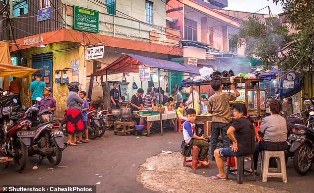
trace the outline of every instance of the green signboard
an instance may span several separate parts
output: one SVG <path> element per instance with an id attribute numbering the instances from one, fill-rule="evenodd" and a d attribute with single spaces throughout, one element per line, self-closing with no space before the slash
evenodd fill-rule
<path id="1" fill-rule="evenodd" d="M 74 28 L 75 30 L 92 32 L 97 33 L 99 32 L 99 12 L 94 10 L 83 8 L 82 7 L 74 6 Z"/>

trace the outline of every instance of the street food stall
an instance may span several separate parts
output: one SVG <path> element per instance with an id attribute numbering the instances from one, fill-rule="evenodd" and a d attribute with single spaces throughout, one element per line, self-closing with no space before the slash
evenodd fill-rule
<path id="1" fill-rule="evenodd" d="M 254 122 L 258 122 L 266 113 L 266 90 L 260 85 L 263 80 L 255 78 L 250 79 L 246 79 L 242 77 L 236 77 L 233 82 L 237 84 L 237 89 L 240 93 L 240 95 L 235 101 L 231 101 L 230 104 L 237 103 L 245 103 L 248 110 L 248 114 Z M 204 135 L 209 137 L 211 130 L 211 122 L 212 118 L 211 114 L 200 114 L 202 115 L 197 115 L 196 124 L 200 124 L 204 125 Z M 185 83 L 185 87 L 186 86 L 198 87 L 201 91 L 200 87 L 211 84 L 211 81 L 203 80 L 205 81 L 191 82 Z M 222 92 L 229 92 L 228 87 L 230 84 L 230 77 L 221 77 L 224 87 Z"/>
<path id="2" fill-rule="evenodd" d="M 104 85 L 104 96 L 108 91 L 108 75 L 113 74 L 117 74 L 124 73 L 122 74 L 134 73 L 138 73 L 142 76 L 146 77 L 149 76 L 149 70 L 145 71 L 145 69 L 157 69 L 158 86 L 160 89 L 160 75 L 161 71 L 171 71 L 182 72 L 192 74 L 199 74 L 199 70 L 198 68 L 164 60 L 146 57 L 141 56 L 132 54 L 123 54 L 122 56 L 112 63 L 107 66 L 106 68 L 102 69 L 91 75 L 91 77 L 101 76 L 106 76 Z M 145 109 L 145 111 L 137 112 L 133 112 L 132 115 L 146 122 L 147 135 L 151 134 L 150 133 L 150 129 L 153 123 L 160 120 L 160 130 L 163 135 L 163 120 L 172 120 L 172 121 L 176 127 L 176 121 L 175 121 L 177 117 L 175 111 L 162 111 L 161 100 L 159 100 L 157 107 L 160 109 Z M 161 92 L 159 88 L 159 98 L 161 98 Z M 105 101 L 109 102 L 108 97 Z M 132 123 L 126 123 L 130 125 Z M 106 106 L 109 107 L 109 104 Z"/>

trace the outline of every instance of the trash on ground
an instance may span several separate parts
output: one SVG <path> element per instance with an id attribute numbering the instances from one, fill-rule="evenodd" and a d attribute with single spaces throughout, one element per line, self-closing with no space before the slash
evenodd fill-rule
<path id="1" fill-rule="evenodd" d="M 162 150 L 162 154 L 172 154 L 172 151 L 166 151 Z"/>
<path id="2" fill-rule="evenodd" d="M 136 137 L 138 139 L 141 137 Z"/>
<path id="3" fill-rule="evenodd" d="M 57 166 L 60 168 L 67 168 L 69 166 Z"/>
<path id="4" fill-rule="evenodd" d="M 147 166 L 146 169 L 146 171 L 154 171 L 156 169 L 152 166 Z"/>
<path id="5" fill-rule="evenodd" d="M 97 182 L 96 185 L 102 184 L 101 183 L 101 182 Z"/>
<path id="6" fill-rule="evenodd" d="M 100 174 L 95 174 L 97 176 Z"/>
<path id="7" fill-rule="evenodd" d="M 31 169 L 36 170 L 38 169 L 38 166 L 32 166 L 34 167 Z"/>
<path id="8" fill-rule="evenodd" d="M 101 178 L 103 176 L 97 176 Z"/>
<path id="9" fill-rule="evenodd" d="M 54 170 L 54 168 L 48 168 L 48 170 Z"/>

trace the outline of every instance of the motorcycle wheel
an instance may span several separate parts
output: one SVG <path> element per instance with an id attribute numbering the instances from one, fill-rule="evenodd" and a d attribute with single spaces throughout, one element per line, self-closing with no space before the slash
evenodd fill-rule
<path id="1" fill-rule="evenodd" d="M 61 162 L 62 158 L 62 149 L 60 149 L 57 145 L 55 141 L 53 141 L 54 149 L 54 156 L 47 156 L 48 162 L 49 160 L 50 165 L 55 166 L 59 164 Z"/>
<path id="2" fill-rule="evenodd" d="M 312 161 L 310 157 L 308 156 L 310 156 L 312 152 L 312 149 L 310 145 L 311 144 L 305 143 L 302 146 L 297 149 L 294 153 L 293 163 L 294 167 L 298 174 L 302 175 L 306 175 L 311 168 L 312 164 Z"/>
<path id="3" fill-rule="evenodd" d="M 16 166 L 15 170 L 20 172 L 21 171 L 25 168 L 27 162 L 28 152 L 27 146 L 19 139 L 18 139 L 16 140 L 15 141 L 13 147 L 16 154 L 14 158 L 13 157 Z"/>
<path id="4" fill-rule="evenodd" d="M 107 129 L 104 122 L 102 121 L 100 121 L 100 128 L 98 128 L 98 137 L 102 137 L 105 133 L 106 129 Z"/>
<path id="5" fill-rule="evenodd" d="M 89 126 L 88 127 L 89 136 L 91 139 L 95 139 L 97 137 L 97 133 L 96 130 L 94 126 L 93 127 Z"/>

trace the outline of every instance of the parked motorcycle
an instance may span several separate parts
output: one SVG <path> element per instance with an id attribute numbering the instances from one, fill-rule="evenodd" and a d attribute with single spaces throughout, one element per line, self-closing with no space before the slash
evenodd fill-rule
<path id="1" fill-rule="evenodd" d="M 305 114 L 307 114 L 306 120 L 306 124 L 295 124 L 291 129 L 291 125 L 290 128 L 290 134 L 288 138 L 288 141 L 290 145 L 289 153 L 290 157 L 293 157 L 293 164 L 296 171 L 301 175 L 306 175 L 311 168 L 314 161 L 314 98 L 305 101 L 305 103 L 310 104 L 309 108 L 307 109 Z M 303 122 L 302 121 L 302 119 L 299 115 L 299 121 Z M 292 123 L 291 122 L 288 117 L 288 122 Z"/>
<path id="2" fill-rule="evenodd" d="M 32 129 L 29 128 L 27 131 L 19 131 L 18 135 L 28 147 L 28 151 L 29 157 L 36 154 L 40 156 L 40 163 L 43 159 L 47 158 L 49 162 L 52 166 L 56 166 L 61 162 L 62 158 L 62 152 L 65 148 L 64 137 L 63 133 L 60 129 L 59 123 L 53 120 L 53 114 L 50 110 L 45 110 L 39 113 L 38 114 L 39 109 L 34 104 L 26 113 L 28 117 L 33 123 Z"/>
<path id="3" fill-rule="evenodd" d="M 19 119 L 19 117 L 17 117 L 17 118 L 14 122 L 10 123 L 4 122 L 0 128 L 0 162 L 7 164 L 10 159 L 13 159 L 15 163 L 17 172 L 18 171 L 22 171 L 25 167 L 27 162 L 28 152 L 26 144 L 23 141 L 18 134 L 21 130 L 26 129 L 31 127 L 31 121 L 27 119 Z M 4 110 L 3 106 L 1 106 L 1 112 L 2 116 L 6 116 L 10 117 L 11 113 L 11 105 L 5 113 Z M 12 99 L 12 104 L 17 104 L 17 100 L 16 99 Z M 4 104 L 3 101 L 1 101 L 1 104 Z"/>

